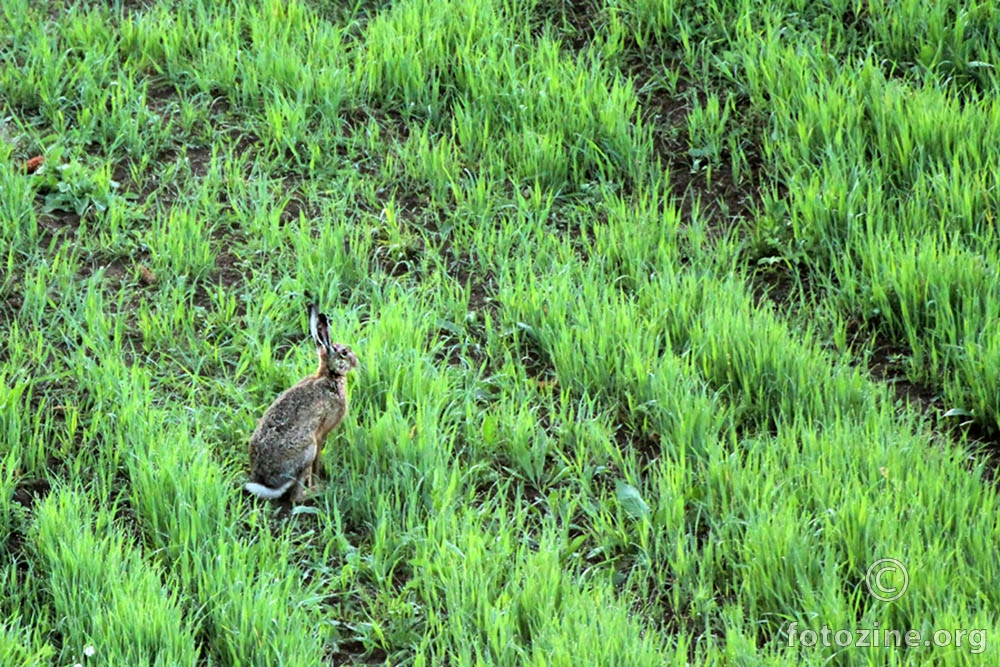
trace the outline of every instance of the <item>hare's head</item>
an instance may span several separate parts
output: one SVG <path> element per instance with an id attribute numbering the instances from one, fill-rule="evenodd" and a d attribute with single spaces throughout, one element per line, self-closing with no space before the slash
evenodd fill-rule
<path id="1" fill-rule="evenodd" d="M 343 376 L 358 366 L 358 359 L 354 352 L 346 345 L 339 343 L 333 343 L 328 352 L 328 364 L 331 374 L 338 376 Z"/>
<path id="2" fill-rule="evenodd" d="M 331 343 L 329 332 L 329 322 L 326 316 L 319 312 L 316 304 L 309 304 L 311 333 L 317 345 L 317 349 L 320 359 L 320 373 L 324 372 L 332 376 L 343 376 L 358 366 L 358 359 L 354 352 L 346 345 L 339 343 Z"/>

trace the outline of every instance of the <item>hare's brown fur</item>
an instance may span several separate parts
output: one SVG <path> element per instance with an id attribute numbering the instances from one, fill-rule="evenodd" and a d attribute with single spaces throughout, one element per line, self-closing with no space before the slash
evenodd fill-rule
<path id="1" fill-rule="evenodd" d="M 317 343 L 319 366 L 316 373 L 303 379 L 282 393 L 265 412 L 250 440 L 251 481 L 245 488 L 260 497 L 277 498 L 291 490 L 293 501 L 301 500 L 312 485 L 312 477 L 318 470 L 321 450 L 327 435 L 341 423 L 347 411 L 346 375 L 358 365 L 358 359 L 348 346 L 330 342 L 326 318 L 312 306 L 310 312 L 311 328 Z"/>

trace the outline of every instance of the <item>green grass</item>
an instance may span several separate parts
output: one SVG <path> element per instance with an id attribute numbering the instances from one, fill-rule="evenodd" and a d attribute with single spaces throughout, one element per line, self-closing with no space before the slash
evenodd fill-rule
<path id="1" fill-rule="evenodd" d="M 1000 11 L 987 2 L 716 0 L 706 2 L 479 0 L 375 2 L 14 2 L 0 11 L 0 405 L 0 664 L 418 664 L 988 664 L 997 660 L 998 509 L 990 449 L 1000 429 L 998 233 Z M 243 496 L 248 436 L 269 402 L 314 366 L 304 307 L 306 291 L 319 298 L 337 339 L 353 346 L 362 364 L 350 379 L 351 412 L 324 449 L 322 493 L 294 513 Z M 979 631 L 960 646 L 873 648 L 802 645 L 793 632 L 851 630 Z M 898 558 L 909 570 L 909 589 L 893 603 L 871 597 L 864 576 L 878 558 Z M 22 165 L 39 154 L 46 162 L 30 175 Z"/>

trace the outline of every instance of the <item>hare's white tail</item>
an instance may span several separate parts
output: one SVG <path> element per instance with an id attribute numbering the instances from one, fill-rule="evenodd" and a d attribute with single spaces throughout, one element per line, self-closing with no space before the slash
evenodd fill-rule
<path id="1" fill-rule="evenodd" d="M 280 486 L 275 488 L 270 487 L 254 482 L 250 482 L 246 483 L 244 488 L 252 494 L 260 498 L 269 499 L 274 499 L 283 496 L 297 480 L 293 478 Z"/>

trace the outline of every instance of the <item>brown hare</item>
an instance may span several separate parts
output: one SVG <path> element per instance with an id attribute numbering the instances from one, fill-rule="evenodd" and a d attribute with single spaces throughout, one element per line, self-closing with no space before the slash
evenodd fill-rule
<path id="1" fill-rule="evenodd" d="M 347 411 L 346 375 L 358 365 L 358 358 L 348 346 L 330 342 L 329 322 L 313 303 L 309 305 L 310 330 L 317 346 L 319 365 L 316 373 L 303 379 L 282 393 L 265 412 L 250 440 L 249 449 L 252 480 L 245 485 L 246 490 L 260 498 L 273 499 L 280 498 L 290 491 L 292 502 L 301 501 L 312 486 L 312 477 L 318 470 L 321 452 L 326 436 L 341 423 Z"/>

